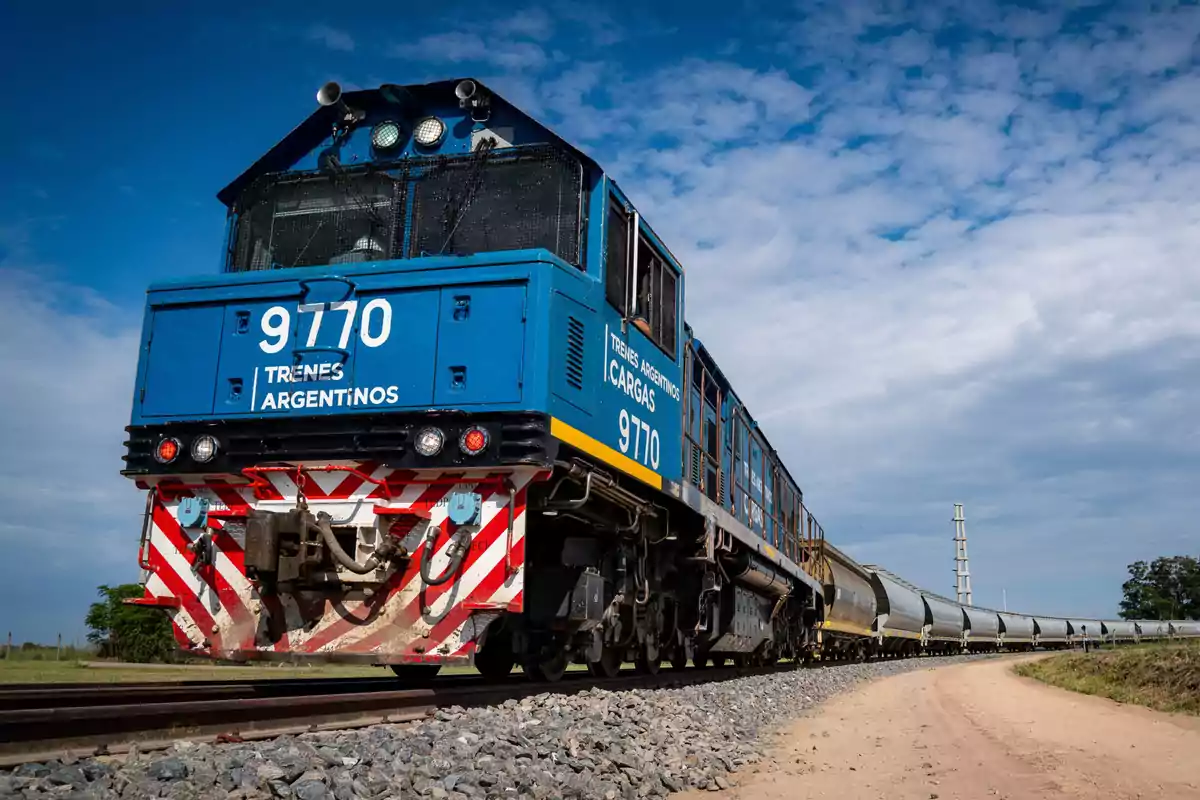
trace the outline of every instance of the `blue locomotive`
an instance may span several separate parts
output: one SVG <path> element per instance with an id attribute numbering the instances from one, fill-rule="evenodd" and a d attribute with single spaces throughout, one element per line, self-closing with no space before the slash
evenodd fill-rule
<path id="1" fill-rule="evenodd" d="M 182 648 L 228 659 L 331 660 L 386 664 L 405 676 L 433 675 L 442 664 L 473 664 L 487 674 L 504 674 L 520 663 L 527 673 L 553 680 L 572 662 L 606 675 L 628 660 L 653 673 L 663 663 L 766 662 L 813 653 L 823 617 L 823 532 L 804 504 L 803 495 L 709 353 L 685 322 L 685 271 L 621 190 L 594 161 L 474 79 L 344 92 L 334 83 L 320 88 L 318 109 L 217 195 L 230 211 L 221 273 L 149 288 L 124 473 L 148 493 L 138 562 L 145 568 L 146 604 L 166 609 Z"/>

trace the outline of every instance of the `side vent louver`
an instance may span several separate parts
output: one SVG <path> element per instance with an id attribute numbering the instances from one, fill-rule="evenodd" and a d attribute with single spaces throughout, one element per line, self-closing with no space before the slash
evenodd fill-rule
<path id="1" fill-rule="evenodd" d="M 697 486 L 701 486 L 702 462 L 701 449 L 694 444 L 691 444 L 690 482 Z"/>
<path id="2" fill-rule="evenodd" d="M 584 362 L 584 324 L 573 317 L 568 317 L 567 353 L 566 358 L 566 377 L 567 383 L 578 390 L 582 390 L 583 386 Z"/>

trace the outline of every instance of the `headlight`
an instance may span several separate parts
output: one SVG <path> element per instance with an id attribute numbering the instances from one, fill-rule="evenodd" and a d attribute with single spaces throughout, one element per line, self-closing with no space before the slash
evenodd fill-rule
<path id="1" fill-rule="evenodd" d="M 218 452 L 218 443 L 215 437 L 206 434 L 198 437 L 193 441 L 191 448 L 191 455 L 194 461 L 201 463 L 206 463 L 212 460 Z"/>
<path id="2" fill-rule="evenodd" d="M 372 146 L 380 150 L 387 150 L 395 147 L 399 143 L 401 136 L 400 126 L 394 121 L 388 120 L 377 123 L 372 130 L 371 135 Z"/>
<path id="3" fill-rule="evenodd" d="M 176 459 L 180 450 L 180 443 L 178 439 L 169 437 L 161 440 L 155 449 L 154 454 L 157 461 L 164 464 L 170 463 Z"/>
<path id="4" fill-rule="evenodd" d="M 460 437 L 459 442 L 460 448 L 464 454 L 472 456 L 477 455 L 486 449 L 489 439 L 488 435 L 485 429 L 478 427 L 472 427 L 464 431 Z"/>
<path id="5" fill-rule="evenodd" d="M 435 117 L 425 117 L 417 122 L 413 131 L 413 139 L 420 145 L 424 147 L 431 147 L 439 143 L 445 135 L 445 124 L 439 119 Z"/>
<path id="6" fill-rule="evenodd" d="M 418 453 L 424 456 L 429 457 L 436 455 L 441 451 L 444 443 L 444 433 L 438 428 L 429 427 L 421 430 L 417 435 L 415 439 L 414 446 Z"/>

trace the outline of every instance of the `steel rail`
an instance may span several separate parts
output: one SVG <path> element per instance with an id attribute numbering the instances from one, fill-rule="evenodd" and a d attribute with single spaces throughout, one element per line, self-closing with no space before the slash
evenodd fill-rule
<path id="1" fill-rule="evenodd" d="M 388 677 L 279 679 L 179 681 L 107 683 L 0 684 L 0 711 L 43 708 L 94 706 L 138 702 L 177 702 L 206 699 L 243 699 L 329 693 L 334 694 L 394 690 L 405 686 L 402 679 Z M 437 678 L 437 687 L 478 685 L 487 682 L 481 675 L 452 675 Z M 520 679 L 515 675 L 507 680 Z"/>
<path id="2" fill-rule="evenodd" d="M 246 695 L 249 687 L 211 684 L 202 687 L 173 684 L 158 690 L 141 683 L 125 694 L 120 684 L 93 685 L 64 696 L 63 704 L 52 701 L 52 689 L 7 690 L 0 696 L 7 704 L 0 712 L 0 767 L 67 756 L 78 758 L 126 753 L 134 746 L 143 751 L 164 748 L 181 739 L 196 741 L 240 741 L 309 731 L 360 727 L 379 723 L 415 721 L 432 715 L 439 708 L 450 706 L 477 707 L 544 693 L 567 695 L 598 688 L 609 690 L 678 687 L 791 669 L 792 663 L 776 667 L 667 670 L 652 676 L 630 670 L 610 679 L 598 679 L 585 672 L 570 673 L 557 683 L 533 682 L 514 677 L 496 683 L 437 682 L 420 689 L 396 689 L 396 680 L 343 679 L 351 685 L 333 692 L 332 680 L 302 679 L 275 694 Z M 257 689 L 271 681 L 239 682 Z M 373 683 L 364 691 L 363 680 Z"/>

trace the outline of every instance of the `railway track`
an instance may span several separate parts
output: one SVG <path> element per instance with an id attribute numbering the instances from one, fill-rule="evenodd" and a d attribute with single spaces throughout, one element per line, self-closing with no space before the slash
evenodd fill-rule
<path id="1" fill-rule="evenodd" d="M 496 682 L 476 676 L 448 676 L 422 688 L 398 688 L 394 678 L 311 679 L 216 682 L 209 681 L 121 684 L 0 685 L 0 768 L 53 758 L 124 754 L 135 744 L 141 751 L 165 748 L 180 739 L 199 741 L 239 741 L 312 731 L 414 721 L 432 715 L 438 708 L 452 706 L 482 706 L 542 693 L 572 694 L 598 687 L 610 690 L 671 687 L 716 681 L 792 668 L 791 664 L 779 667 L 691 669 L 649 675 L 628 671 L 610 679 L 598 679 L 585 672 L 569 673 L 557 684 L 528 682 L 518 675 Z"/>

